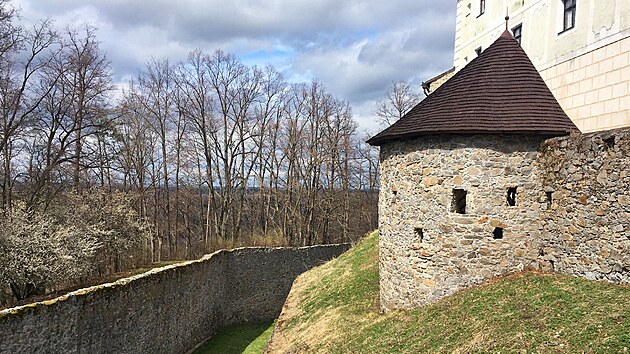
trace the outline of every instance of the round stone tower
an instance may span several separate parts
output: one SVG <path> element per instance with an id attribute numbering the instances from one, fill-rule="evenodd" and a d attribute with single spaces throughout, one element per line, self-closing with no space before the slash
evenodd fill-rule
<path id="1" fill-rule="evenodd" d="M 565 135 L 577 129 L 561 108 L 525 53 L 507 30 L 493 44 L 397 122 L 369 140 L 370 144 L 380 146 L 381 174 L 379 204 L 381 306 L 385 309 L 415 307 L 451 294 L 456 291 L 496 276 L 537 266 L 541 225 L 539 213 L 547 204 L 547 196 L 536 174 L 535 164 L 541 142 L 550 137 Z"/>

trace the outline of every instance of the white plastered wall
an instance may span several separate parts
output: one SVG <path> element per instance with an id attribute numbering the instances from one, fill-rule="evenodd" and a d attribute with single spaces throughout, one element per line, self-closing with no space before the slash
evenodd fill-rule
<path id="1" fill-rule="evenodd" d="M 562 0 L 508 0 L 486 1 L 486 11 L 480 15 L 479 0 L 458 0 L 455 45 L 454 65 L 457 71 L 474 58 L 476 48 L 486 49 L 506 29 L 505 16 L 507 11 L 510 17 L 508 29 L 522 24 L 522 46 L 563 108 L 582 132 L 588 132 L 630 126 L 630 0 L 576 0 L 576 26 L 572 29 L 562 32 Z"/>

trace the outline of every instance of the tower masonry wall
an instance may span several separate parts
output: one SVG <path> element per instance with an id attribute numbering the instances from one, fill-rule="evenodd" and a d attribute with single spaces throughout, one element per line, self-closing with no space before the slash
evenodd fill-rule
<path id="1" fill-rule="evenodd" d="M 381 187 L 379 203 L 381 306 L 386 309 L 414 307 L 449 295 L 456 291 L 499 275 L 536 267 L 538 254 L 541 225 L 540 219 L 541 201 L 545 193 L 538 185 L 533 165 L 542 139 L 538 137 L 482 135 L 469 136 L 459 135 L 425 136 L 411 141 L 389 143 L 381 147 Z M 465 210 L 457 210 L 454 200 L 462 190 L 466 192 Z M 508 203 L 508 189 L 515 187 L 515 206 Z"/>
<path id="2" fill-rule="evenodd" d="M 381 147 L 381 187 L 379 203 L 381 307 L 385 309 L 417 307 L 499 275 L 530 269 L 537 269 L 612 281 L 630 282 L 630 128 L 545 140 L 535 136 L 459 135 L 443 135 L 424 137 L 409 141 L 388 143 Z M 460 210 L 456 199 L 461 198 L 462 190 L 466 192 L 465 210 Z"/>

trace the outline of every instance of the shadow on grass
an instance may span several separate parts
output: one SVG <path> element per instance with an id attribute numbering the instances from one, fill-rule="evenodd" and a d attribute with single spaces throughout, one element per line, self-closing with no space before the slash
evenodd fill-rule
<path id="1" fill-rule="evenodd" d="M 273 330 L 274 326 L 274 322 L 265 322 L 267 323 L 245 324 L 231 326 L 224 329 L 207 341 L 204 345 L 194 352 L 194 354 L 207 354 L 216 353 L 227 354 L 246 353 L 250 354 L 257 353 L 262 353 Z"/>

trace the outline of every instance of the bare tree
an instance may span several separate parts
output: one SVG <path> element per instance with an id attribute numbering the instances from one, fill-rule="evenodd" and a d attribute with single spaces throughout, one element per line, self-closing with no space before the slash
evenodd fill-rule
<path id="1" fill-rule="evenodd" d="M 419 93 L 414 91 L 409 83 L 402 81 L 394 81 L 388 92 L 385 94 L 383 99 L 376 103 L 376 112 L 380 125 L 386 127 L 392 124 L 403 116 L 417 104 L 421 101 L 422 97 Z"/>
<path id="2" fill-rule="evenodd" d="M 204 247 L 207 247 L 211 232 L 216 231 L 217 220 L 211 216 L 212 206 L 216 204 L 216 195 L 213 189 L 215 177 L 214 172 L 214 166 L 215 162 L 213 137 L 217 130 L 217 121 L 213 115 L 214 99 L 213 90 L 207 65 L 207 56 L 198 49 L 189 54 L 186 62 L 182 63 L 178 70 L 177 83 L 182 95 L 182 103 L 179 108 L 185 119 L 189 121 L 192 132 L 198 137 L 197 144 L 199 148 L 195 151 L 199 151 L 203 154 L 199 159 L 198 167 L 200 171 L 203 169 L 205 177 L 203 181 L 208 190 L 203 234 Z"/>
<path id="3" fill-rule="evenodd" d="M 21 32 L 21 28 L 15 25 L 14 22 L 18 14 L 14 8 L 9 5 L 9 0 L 0 0 L 0 58 L 6 58 L 10 52 L 17 50 L 17 45 L 20 41 Z"/>
<path id="4" fill-rule="evenodd" d="M 92 165 L 84 163 L 85 153 L 84 144 L 88 135 L 96 134 L 98 129 L 107 127 L 107 112 L 108 95 L 112 89 L 110 64 L 106 57 L 100 50 L 94 27 L 86 24 L 81 31 L 71 27 L 66 29 L 64 43 L 64 49 L 58 63 L 61 75 L 61 84 L 67 86 L 66 90 L 70 96 L 71 108 L 68 113 L 71 117 L 74 124 L 74 148 L 73 177 L 72 182 L 75 190 L 81 191 L 81 170 Z"/>
<path id="5" fill-rule="evenodd" d="M 31 131 L 30 144 L 31 157 L 28 172 L 27 204 L 33 208 L 43 203 L 46 209 L 54 196 L 67 182 L 72 184 L 75 190 L 80 191 L 79 172 L 86 168 L 97 167 L 100 161 L 97 155 L 85 153 L 84 142 L 92 136 L 97 137 L 111 127 L 107 114 L 107 94 L 112 89 L 108 63 L 103 55 L 99 52 L 92 27 L 86 26 L 84 36 L 79 36 L 75 30 L 68 30 L 62 44 L 61 50 L 55 52 L 52 59 L 48 61 L 38 85 L 32 89 L 41 99 L 33 110 L 33 123 Z M 66 163 L 72 164 L 72 172 L 70 181 L 64 169 Z M 90 146 L 90 151 L 98 151 L 98 146 Z M 95 161 L 88 161 L 86 157 L 92 157 Z M 56 172 L 59 178 L 53 178 Z"/>
<path id="6" fill-rule="evenodd" d="M 52 83 L 41 90 L 33 90 L 41 76 L 51 63 L 54 57 L 54 48 L 57 43 L 57 34 L 52 30 L 49 21 L 44 21 L 35 25 L 31 30 L 19 32 L 8 30 L 8 34 L 2 34 L 3 55 L 0 59 L 0 151 L 2 158 L 2 209 L 6 211 L 12 208 L 12 200 L 14 179 L 18 177 L 14 174 L 12 162 L 15 156 L 15 147 L 28 129 L 28 122 L 32 115 L 52 88 Z"/>
<path id="7" fill-rule="evenodd" d="M 138 88 L 136 100 L 142 107 L 142 114 L 144 115 L 146 124 L 151 128 L 159 140 L 159 154 L 158 166 L 153 170 L 155 194 L 154 220 L 158 220 L 158 209 L 163 209 L 164 228 L 161 233 L 167 241 L 168 249 L 170 254 L 174 253 L 175 243 L 172 232 L 171 217 L 170 167 L 168 161 L 170 149 L 167 143 L 172 127 L 172 122 L 177 119 L 173 117 L 177 114 L 176 97 L 175 92 L 176 88 L 174 66 L 167 60 L 152 60 L 146 65 L 146 70 L 138 76 Z"/>

